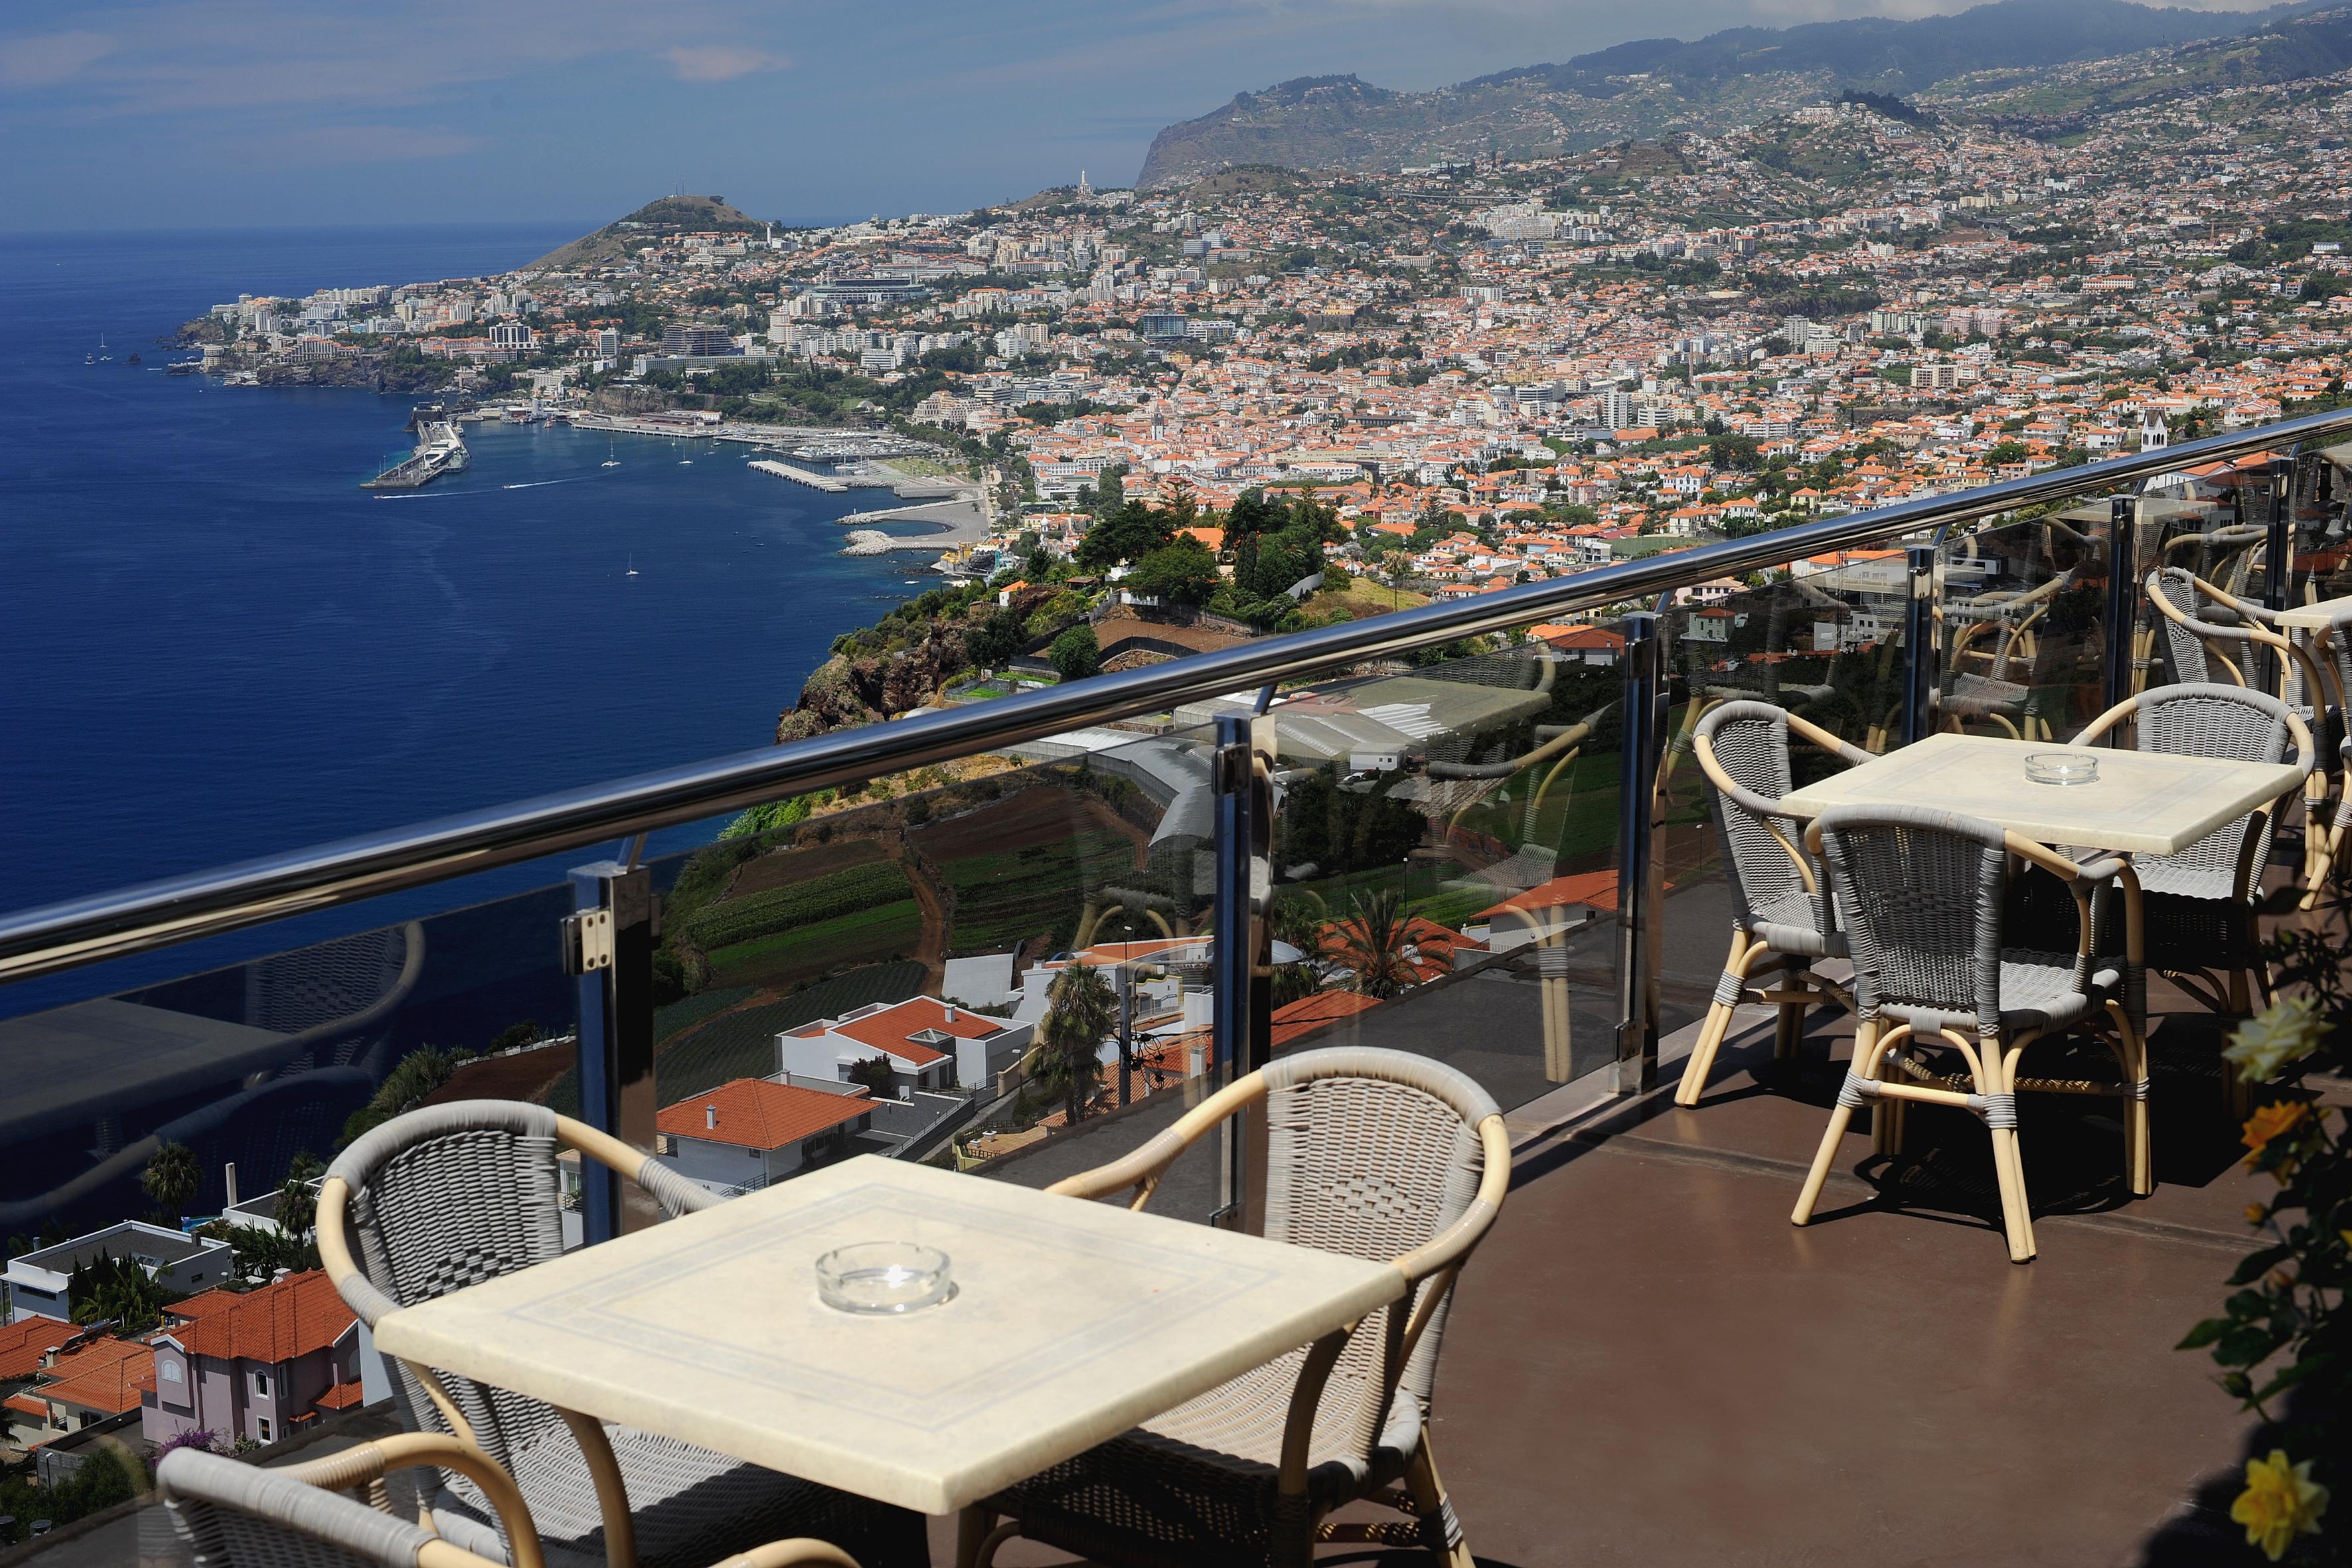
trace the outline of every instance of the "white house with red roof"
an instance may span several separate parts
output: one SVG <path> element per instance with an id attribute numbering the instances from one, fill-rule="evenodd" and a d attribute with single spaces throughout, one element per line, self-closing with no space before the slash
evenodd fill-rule
<path id="1" fill-rule="evenodd" d="M 749 1078 L 735 1079 L 662 1109 L 656 1118 L 656 1158 L 680 1174 L 724 1195 L 758 1189 L 847 1154 L 852 1138 L 870 1130 L 876 1105 L 864 1085 L 830 1089 Z"/>
<path id="2" fill-rule="evenodd" d="M 895 1089 L 902 1099 L 917 1090 L 981 1087 L 1020 1058 L 1034 1034 L 1034 1025 L 996 1017 L 932 997 L 920 995 L 899 1002 L 870 1005 L 834 1019 L 817 1021 L 776 1036 L 776 1075 L 846 1082 L 854 1065 L 887 1056 L 892 1064 Z"/>
<path id="3" fill-rule="evenodd" d="M 287 1274 L 251 1292 L 209 1291 L 166 1308 L 167 1328 L 151 1337 L 153 1374 L 141 1400 L 142 1436 L 157 1443 L 194 1428 L 268 1445 L 310 1425 L 323 1415 L 364 1403 L 361 1361 L 363 1330 L 323 1271 Z"/>

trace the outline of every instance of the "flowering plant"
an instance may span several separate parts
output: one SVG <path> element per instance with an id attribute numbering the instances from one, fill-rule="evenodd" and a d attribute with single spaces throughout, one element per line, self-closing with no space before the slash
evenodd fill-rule
<path id="1" fill-rule="evenodd" d="M 2343 992 L 2343 967 L 2352 955 L 2307 932 L 2290 932 L 2271 944 L 2282 980 L 2303 982 L 2302 994 L 2275 1001 L 2236 1031 L 2224 1055 L 2248 1080 L 2278 1086 L 2244 1123 L 2245 1165 L 2277 1186 L 2270 1202 L 2249 1204 L 2245 1216 L 2262 1234 L 2262 1245 L 2237 1265 L 2221 1314 L 2196 1324 L 2179 1348 L 2210 1348 L 2225 1390 L 2263 1418 L 2278 1446 L 2246 1465 L 2246 1485 L 2231 1510 L 2251 1544 L 2276 1563 L 2302 1541 L 2311 1562 L 2352 1563 L 2348 1544 L 2322 1533 L 2331 1489 L 2352 1479 L 2352 1316 L 2345 1310 L 2344 1291 L 2352 1279 L 2352 1129 L 2340 1110 L 2320 1103 L 2302 1082 L 2312 1070 L 2345 1068 L 2352 1010 Z"/>

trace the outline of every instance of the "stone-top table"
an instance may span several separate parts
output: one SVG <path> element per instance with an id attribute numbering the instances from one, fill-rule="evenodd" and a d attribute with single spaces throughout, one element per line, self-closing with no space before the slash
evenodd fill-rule
<path id="1" fill-rule="evenodd" d="M 1811 816 L 1837 805 L 1902 805 L 1942 808 L 1990 821 L 2040 842 L 2132 854 L 2170 854 L 2188 847 L 2228 823 L 2302 786 L 2304 773 L 2295 765 L 2246 763 L 1945 732 L 1930 737 L 1792 791 L 1783 803 L 1792 812 Z M 2024 774 L 2026 754 L 2067 752 L 2096 758 L 2099 777 L 2087 784 L 2059 785 L 2034 783 Z"/>
<path id="2" fill-rule="evenodd" d="M 2276 615 L 2277 624 L 2295 630 L 2316 633 L 2331 631 L 2340 620 L 2352 616 L 2352 595 L 2291 606 Z"/>
<path id="3" fill-rule="evenodd" d="M 373 1331 L 383 1352 L 929 1514 L 956 1510 L 1402 1298 L 1406 1280 L 1391 1266 L 873 1156 L 861 1156 L 702 1211 L 384 1316 Z M 946 1251 L 958 1291 L 951 1300 L 898 1317 L 850 1315 L 818 1300 L 813 1265 L 835 1247 L 879 1240 L 913 1241 Z"/>

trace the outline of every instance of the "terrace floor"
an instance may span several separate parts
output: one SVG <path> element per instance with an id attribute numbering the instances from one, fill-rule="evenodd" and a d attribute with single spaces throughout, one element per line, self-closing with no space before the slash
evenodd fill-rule
<path id="1" fill-rule="evenodd" d="M 2021 1131 L 2040 1256 L 2030 1267 L 2011 1265 L 1997 1223 L 1987 1139 L 1973 1119 L 1914 1109 L 1905 1165 L 1894 1182 L 1855 1131 L 1811 1227 L 1787 1218 L 1843 1070 L 1851 1026 L 1821 1016 L 1797 1062 L 1775 1068 L 1769 1014 L 1746 1011 L 1698 1109 L 1670 1103 L 1692 1028 L 1670 1039 L 1657 1092 L 1595 1107 L 1592 1090 L 1574 1084 L 1513 1113 L 1517 1170 L 1507 1210 L 1463 1280 L 1447 1333 L 1433 1426 L 1437 1454 L 1475 1554 L 1495 1568 L 1548 1565 L 2034 1564 L 2139 1567 L 2236 1559 L 2246 1548 L 2225 1517 L 2252 1426 L 2215 1386 L 2204 1354 L 2172 1350 L 2189 1325 L 2218 1310 L 2227 1273 L 2252 1245 L 2240 1211 L 2260 1192 L 2240 1167 L 2214 1063 L 2221 1026 L 2159 989 L 2154 1037 L 2157 1192 L 2134 1202 L 2120 1191 L 2120 1130 L 2103 1101 L 2029 1100 Z M 1108 1159 L 1165 1122 L 1175 1107 L 1145 1107 L 998 1168 L 1002 1177 L 1039 1184 Z M 1206 1206 L 1208 1168 L 1162 1187 L 1180 1211 Z M 1016 1542 L 998 1560 L 1011 1565 L 1068 1561 Z"/>

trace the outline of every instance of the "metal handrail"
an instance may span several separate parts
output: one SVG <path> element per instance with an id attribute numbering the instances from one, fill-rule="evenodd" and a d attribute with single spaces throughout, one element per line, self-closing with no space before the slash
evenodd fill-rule
<path id="1" fill-rule="evenodd" d="M 959 710 L 940 711 L 653 772 L 0 916 L 0 984 L 460 877 L 747 807 L 785 796 L 918 767 L 1463 637 L 1507 630 L 1843 548 L 1860 546 L 2169 471 L 2352 430 L 2352 409 L 2342 409 L 1819 521 L 1420 608 L 1268 639 Z"/>

